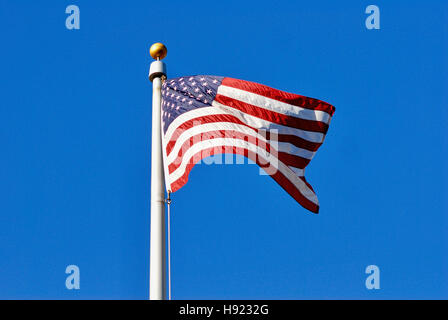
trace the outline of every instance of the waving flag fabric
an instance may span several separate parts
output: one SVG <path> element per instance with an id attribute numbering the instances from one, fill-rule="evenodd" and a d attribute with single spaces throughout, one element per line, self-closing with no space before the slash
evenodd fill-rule
<path id="1" fill-rule="evenodd" d="M 259 165 L 298 202 L 307 209 L 316 213 L 320 210 L 318 200 L 311 186 L 305 179 L 304 170 L 323 142 L 335 109 L 332 105 L 319 100 L 278 90 L 256 83 L 226 77 L 199 75 L 169 79 L 164 82 L 162 88 L 162 134 L 165 171 L 165 178 L 168 190 L 175 192 L 185 185 L 192 167 L 203 158 L 220 153 L 228 153 L 244 155 Z"/>

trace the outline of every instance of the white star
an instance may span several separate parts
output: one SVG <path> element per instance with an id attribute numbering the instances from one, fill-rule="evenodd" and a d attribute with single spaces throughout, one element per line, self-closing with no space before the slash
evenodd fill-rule
<path id="1" fill-rule="evenodd" d="M 208 89 L 207 92 L 208 94 L 212 94 L 213 91 L 210 89 Z"/>
<path id="2" fill-rule="evenodd" d="M 218 82 L 215 78 L 213 81 L 214 84 L 218 83 Z"/>
<path id="3" fill-rule="evenodd" d="M 185 102 L 186 100 L 186 98 L 184 98 L 183 97 L 182 102 Z"/>
<path id="4" fill-rule="evenodd" d="M 195 86 L 196 84 L 196 82 L 192 82 L 192 85 Z"/>
<path id="5" fill-rule="evenodd" d="M 209 102 L 207 101 L 209 100 L 205 99 L 204 102 L 206 104 Z"/>
<path id="6" fill-rule="evenodd" d="M 194 102 L 190 100 L 188 103 L 190 105 L 194 104 L 192 103 Z"/>
<path id="7" fill-rule="evenodd" d="M 193 77 L 191 77 L 190 76 L 189 81 L 191 81 L 195 78 Z"/>
<path id="8" fill-rule="evenodd" d="M 201 90 L 199 88 L 194 88 L 196 89 L 193 91 L 198 92 Z"/>
<path id="9" fill-rule="evenodd" d="M 205 82 L 201 84 L 204 86 L 206 86 L 209 85 Z"/>

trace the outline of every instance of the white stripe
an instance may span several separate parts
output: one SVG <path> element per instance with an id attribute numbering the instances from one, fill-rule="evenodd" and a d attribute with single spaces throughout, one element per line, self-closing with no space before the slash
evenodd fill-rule
<path id="1" fill-rule="evenodd" d="M 258 133 L 257 131 L 245 126 L 229 122 L 218 122 L 216 123 L 208 123 L 193 127 L 182 132 L 177 139 L 175 144 L 167 158 L 167 162 L 170 163 L 177 159 L 180 150 L 185 142 L 189 141 L 189 139 L 197 135 L 218 130 L 229 130 L 240 132 L 246 136 L 254 137 L 265 143 L 269 143 L 271 147 L 271 153 L 276 154 L 277 151 L 292 154 L 307 159 L 312 159 L 315 153 L 304 149 L 299 148 L 289 143 L 276 141 L 274 137 L 271 136 L 271 140 L 267 141 L 264 136 Z M 193 141 L 193 144 L 202 141 L 200 140 L 196 141 Z M 187 148 L 192 147 L 189 144 Z M 231 135 L 227 138 L 231 138 Z"/>
<path id="2" fill-rule="evenodd" d="M 327 112 L 319 110 L 313 110 L 300 107 L 283 102 L 263 96 L 247 91 L 223 85 L 220 85 L 218 89 L 217 93 L 224 96 L 234 99 L 268 110 L 283 114 L 308 120 L 319 121 L 326 123 L 328 123 L 331 117 Z"/>
<path id="3" fill-rule="evenodd" d="M 278 130 L 278 134 L 286 134 L 298 136 L 302 138 L 311 142 L 317 143 L 321 143 L 323 140 L 325 135 L 323 133 L 317 132 L 308 131 L 290 127 L 285 126 L 278 124 L 250 115 L 239 110 L 222 104 L 213 100 L 212 105 L 222 109 L 233 115 L 242 121 L 250 126 L 254 127 L 258 129 L 270 131 L 273 130 Z"/>
<path id="4" fill-rule="evenodd" d="M 279 152 L 289 153 L 290 154 L 302 157 L 303 158 L 311 160 L 314 156 L 315 154 L 316 153 L 302 148 L 297 147 L 294 145 L 290 143 L 286 142 L 277 142 Z M 271 135 L 271 141 L 275 141 L 275 140 Z"/>
<path id="5" fill-rule="evenodd" d="M 320 143 L 323 142 L 324 134 L 316 132 L 312 132 L 279 125 L 247 114 L 240 111 L 213 101 L 212 107 L 205 107 L 192 110 L 184 113 L 177 117 L 169 126 L 164 138 L 165 143 L 172 141 L 172 136 L 176 129 L 185 122 L 199 117 L 211 115 L 228 115 L 230 114 L 234 116 L 244 123 L 260 130 L 278 130 L 278 134 L 286 134 L 298 136 L 308 141 Z M 202 124 L 198 122 L 198 125 Z"/>
<path id="6" fill-rule="evenodd" d="M 196 118 L 209 115 L 213 115 L 224 114 L 223 111 L 213 107 L 204 107 L 202 108 L 194 109 L 190 111 L 184 113 L 177 117 L 169 126 L 164 136 L 165 136 L 165 142 L 167 143 L 170 141 L 173 134 L 177 128 L 183 124 L 183 123 Z"/>
<path id="7" fill-rule="evenodd" d="M 215 123 L 208 123 L 196 126 L 182 132 L 180 136 L 178 137 L 174 146 L 167 158 L 168 163 L 172 163 L 173 161 L 177 159 L 177 156 L 184 143 L 194 136 L 200 134 L 217 130 L 232 130 L 241 132 L 249 136 L 259 137 L 262 141 L 266 142 L 266 140 L 254 130 L 245 126 L 244 126 L 229 122 L 219 122 Z M 198 141 L 194 141 L 193 144 L 188 146 L 187 149 L 193 145 L 202 141 L 199 139 Z M 226 138 L 232 138 L 230 136 Z M 215 137 L 218 138 L 223 138 L 221 137 Z"/>
<path id="8" fill-rule="evenodd" d="M 169 178 L 171 183 L 173 183 L 183 176 L 189 163 L 195 154 L 203 150 L 220 146 L 228 146 L 244 148 L 257 154 L 271 163 L 269 164 L 281 172 L 299 191 L 302 195 L 312 202 L 318 205 L 318 200 L 315 194 L 297 175 L 303 176 L 304 171 L 299 169 L 292 170 L 272 155 L 271 155 L 264 150 L 246 141 L 235 139 L 217 138 L 215 139 L 202 141 L 192 146 L 183 156 L 181 165 L 172 173 L 171 173 Z"/>
<path id="9" fill-rule="evenodd" d="M 297 176 L 304 176 L 304 170 L 302 169 L 297 168 L 289 166 L 287 167 L 292 170 Z"/>

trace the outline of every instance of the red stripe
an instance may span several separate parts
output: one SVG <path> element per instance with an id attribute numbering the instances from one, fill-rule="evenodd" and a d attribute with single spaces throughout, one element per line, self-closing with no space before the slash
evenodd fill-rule
<path id="1" fill-rule="evenodd" d="M 247 91 L 269 98 L 273 99 L 293 105 L 304 108 L 314 110 L 318 110 L 326 112 L 332 117 L 335 111 L 335 107 L 325 102 L 320 100 L 278 90 L 258 83 L 241 80 L 230 78 L 225 77 L 222 82 L 222 86 L 223 85 Z"/>
<path id="2" fill-rule="evenodd" d="M 308 165 L 311 160 L 309 159 L 303 158 L 297 155 L 292 154 L 284 152 L 279 152 L 278 155 L 278 159 L 284 163 L 285 165 L 297 168 L 303 169 Z"/>
<path id="3" fill-rule="evenodd" d="M 326 123 L 319 121 L 308 120 L 286 115 L 255 106 L 223 95 L 217 94 L 215 98 L 215 101 L 230 107 L 241 111 L 247 114 L 278 124 L 303 130 L 323 133 L 324 135 L 328 130 L 328 126 Z"/>
<path id="4" fill-rule="evenodd" d="M 168 164 L 168 170 L 170 174 L 180 167 L 183 157 L 187 151 L 197 143 L 203 141 L 218 138 L 226 138 L 237 139 L 245 141 L 259 147 L 269 153 L 273 155 L 286 165 L 298 168 L 303 169 L 309 164 L 310 160 L 299 156 L 283 152 L 279 152 L 268 143 L 261 140 L 254 136 L 234 130 L 216 130 L 203 133 L 200 133 L 189 138 L 191 139 L 185 141 L 179 150 L 176 158 L 172 162 Z"/>
<path id="5" fill-rule="evenodd" d="M 170 140 L 167 144 L 166 150 L 168 155 L 170 154 L 179 136 L 186 130 L 198 125 L 209 123 L 226 122 L 233 123 L 245 126 L 259 132 L 257 129 L 246 124 L 233 115 L 214 115 L 202 116 L 197 118 L 191 119 L 181 124 L 173 133 Z M 264 133 L 267 140 L 272 140 L 276 139 L 280 142 L 288 142 L 294 145 L 299 148 L 305 149 L 311 151 L 316 151 L 320 147 L 322 143 L 314 143 L 293 135 L 277 134 L 271 136 L 271 133 L 267 131 L 259 131 Z"/>
<path id="6" fill-rule="evenodd" d="M 317 151 L 322 144 L 323 143 L 314 143 L 309 141 L 293 135 L 280 134 L 275 138 L 280 142 L 287 142 L 292 144 L 300 148 L 315 152 L 316 151 Z M 270 139 L 270 134 L 269 131 L 266 135 L 266 139 Z"/>
<path id="7" fill-rule="evenodd" d="M 196 163 L 209 156 L 222 153 L 227 153 L 243 155 L 250 159 L 259 165 L 286 191 L 300 204 L 305 208 L 315 213 L 319 213 L 319 206 L 315 204 L 304 196 L 277 168 L 274 174 L 269 168 L 263 167 L 264 159 L 260 161 L 260 157 L 256 154 L 246 149 L 237 147 L 233 147 L 217 146 L 218 147 L 213 147 L 200 151 L 193 156 L 191 161 L 186 167 L 185 173 L 177 180 L 171 184 L 171 191 L 175 192 L 185 185 L 187 183 L 189 174 Z"/>

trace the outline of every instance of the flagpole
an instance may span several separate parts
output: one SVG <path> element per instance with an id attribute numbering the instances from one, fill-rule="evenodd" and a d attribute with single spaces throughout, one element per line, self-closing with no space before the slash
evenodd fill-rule
<path id="1" fill-rule="evenodd" d="M 150 49 L 150 54 L 156 61 L 151 63 L 149 74 L 149 78 L 153 85 L 152 118 L 152 133 L 151 156 L 151 202 L 150 235 L 150 285 L 149 296 L 150 300 L 162 300 L 166 299 L 166 248 L 165 225 L 165 190 L 162 148 L 161 131 L 161 95 L 162 77 L 166 77 L 166 66 L 161 60 L 167 55 L 167 49 L 162 43 L 154 43 Z"/>

